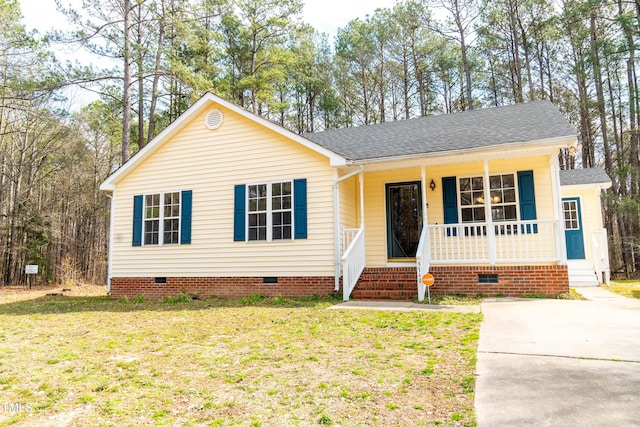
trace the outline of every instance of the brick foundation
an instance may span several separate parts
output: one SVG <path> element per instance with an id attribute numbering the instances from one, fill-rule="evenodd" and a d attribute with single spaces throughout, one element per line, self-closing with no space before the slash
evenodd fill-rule
<path id="1" fill-rule="evenodd" d="M 463 294 L 471 296 L 482 294 L 489 296 L 501 295 L 514 297 L 535 294 L 554 295 L 569 291 L 568 271 L 566 266 L 556 265 L 536 266 L 432 266 L 429 271 L 434 276 L 435 282 L 430 291 L 435 294 Z M 366 268 L 351 296 L 355 299 L 386 299 L 409 300 L 417 296 L 417 273 L 415 268 L 411 267 Z M 478 274 L 498 274 L 498 284 L 478 284 Z"/>
<path id="2" fill-rule="evenodd" d="M 484 294 L 489 296 L 496 295 L 511 296 L 515 297 L 534 294 L 555 295 L 561 293 L 570 292 L 567 265 L 538 265 L 534 266 L 436 266 L 429 268 L 435 279 L 435 283 L 430 290 L 437 294 L 449 294 L 458 293 L 470 295 Z M 498 284 L 478 284 L 478 274 L 498 274 Z"/>
<path id="3" fill-rule="evenodd" d="M 178 295 L 182 292 L 204 298 L 209 296 L 238 297 L 254 295 L 292 297 L 332 295 L 334 287 L 334 278 L 330 276 L 316 276 L 314 277 L 277 277 L 278 283 L 263 283 L 263 277 L 167 277 L 165 284 L 157 284 L 154 277 L 133 278 L 135 277 L 111 278 L 111 297 L 116 298 L 126 297 L 133 298 L 139 295 L 152 299 Z M 435 294 L 448 294 L 521 296 L 535 294 L 554 295 L 570 291 L 567 267 L 559 265 L 543 266 L 431 266 L 430 271 L 436 280 L 430 291 Z M 366 268 L 352 294 L 352 299 L 385 299 L 412 300 L 417 294 L 417 275 L 415 267 L 381 268 Z M 498 274 L 498 284 L 478 284 L 478 274 Z"/>
<path id="4" fill-rule="evenodd" d="M 238 297 L 256 295 L 272 297 L 278 296 L 287 297 L 324 296 L 332 294 L 334 289 L 334 276 L 320 276 L 316 277 L 277 277 L 278 283 L 263 283 L 263 277 L 166 277 L 166 284 L 155 283 L 155 277 L 119 277 L 111 279 L 111 298 L 118 298 L 126 297 L 133 298 L 142 295 L 149 299 L 154 299 L 177 295 L 183 292 L 203 298 L 211 296 L 228 297 Z"/>

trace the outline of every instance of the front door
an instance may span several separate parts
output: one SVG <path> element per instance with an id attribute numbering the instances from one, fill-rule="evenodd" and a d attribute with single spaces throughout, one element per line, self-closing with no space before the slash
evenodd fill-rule
<path id="1" fill-rule="evenodd" d="M 402 260 L 415 259 L 417 249 L 419 242 L 422 226 L 422 221 L 421 182 L 410 182 L 406 183 L 386 184 L 387 228 L 387 252 L 389 260 Z"/>
<path id="2" fill-rule="evenodd" d="M 563 206 L 565 226 L 565 232 L 567 256 L 568 259 L 585 259 L 584 240 L 582 226 L 580 202 L 579 198 L 562 198 Z"/>

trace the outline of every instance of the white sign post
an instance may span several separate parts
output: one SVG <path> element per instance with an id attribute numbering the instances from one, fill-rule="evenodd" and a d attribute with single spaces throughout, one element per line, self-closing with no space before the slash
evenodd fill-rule
<path id="1" fill-rule="evenodd" d="M 26 265 L 25 268 L 25 274 L 27 274 L 29 283 L 29 288 L 32 289 L 33 275 L 38 274 L 38 265 Z"/>

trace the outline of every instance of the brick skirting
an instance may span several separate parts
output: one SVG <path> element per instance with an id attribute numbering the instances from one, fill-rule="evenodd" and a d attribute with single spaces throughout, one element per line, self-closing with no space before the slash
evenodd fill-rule
<path id="1" fill-rule="evenodd" d="M 134 298 L 139 295 L 152 299 L 174 296 L 183 292 L 201 297 L 215 296 L 226 297 L 238 297 L 255 295 L 288 297 L 321 296 L 332 295 L 334 287 L 334 278 L 330 276 L 317 276 L 313 277 L 277 277 L 277 283 L 263 283 L 263 277 L 166 277 L 166 283 L 156 283 L 156 277 L 137 277 L 111 278 L 111 296 L 115 298 L 127 297 Z M 554 295 L 570 291 L 567 267 L 560 265 L 542 266 L 431 266 L 430 271 L 436 280 L 430 291 L 435 294 L 448 294 L 521 296 L 535 294 Z M 353 299 L 393 299 L 412 300 L 417 294 L 417 274 L 414 267 L 383 268 L 366 268 L 352 294 Z M 478 284 L 478 274 L 498 274 L 498 284 Z"/>
<path id="2" fill-rule="evenodd" d="M 471 296 L 482 294 L 489 296 L 501 295 L 514 297 L 535 294 L 554 295 L 570 291 L 567 267 L 559 265 L 532 266 L 432 266 L 429 271 L 435 277 L 435 282 L 430 291 L 435 294 L 463 294 Z M 384 267 L 382 268 L 366 268 L 352 294 L 353 299 L 390 299 L 409 300 L 417 296 L 417 273 L 414 267 Z M 498 283 L 492 284 L 478 284 L 478 278 L 480 274 L 487 274 L 498 275 Z"/>
<path id="3" fill-rule="evenodd" d="M 277 277 L 277 283 L 263 283 L 263 277 L 166 277 L 166 283 L 156 283 L 156 277 L 116 277 L 111 279 L 111 297 L 116 298 L 128 297 L 133 298 L 142 295 L 149 299 L 154 299 L 177 295 L 182 292 L 203 298 L 211 296 L 228 297 L 238 297 L 256 295 L 272 297 L 278 296 L 287 297 L 324 296 L 332 294 L 334 289 L 334 276 L 318 276 L 316 277 Z"/>
<path id="4" fill-rule="evenodd" d="M 569 292 L 569 282 L 567 265 L 538 265 L 536 266 L 435 266 L 429 268 L 435 279 L 435 283 L 430 290 L 437 294 L 451 294 L 458 293 L 470 295 L 484 294 L 489 296 L 494 295 L 502 295 L 515 297 L 534 294 L 555 295 L 561 293 Z M 478 274 L 498 274 L 498 284 L 478 284 Z"/>

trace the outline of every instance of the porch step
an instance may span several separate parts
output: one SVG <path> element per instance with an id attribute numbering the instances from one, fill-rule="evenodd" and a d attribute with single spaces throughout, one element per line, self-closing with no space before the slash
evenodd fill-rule
<path id="1" fill-rule="evenodd" d="M 417 297 L 417 290 L 413 292 L 405 290 L 359 290 L 355 289 L 352 293 L 352 298 L 362 300 L 400 300 L 404 301 L 413 300 L 416 295 Z"/>
<path id="2" fill-rule="evenodd" d="M 417 294 L 417 275 L 415 267 L 400 267 L 391 269 L 385 268 L 380 269 L 372 268 L 365 268 L 357 284 L 352 293 L 352 299 L 359 299 L 412 300 Z"/>
<path id="3" fill-rule="evenodd" d="M 599 285 L 596 274 L 590 262 L 585 260 L 569 260 L 567 263 L 568 268 L 569 282 L 571 287 L 582 287 L 591 286 L 595 287 Z"/>

